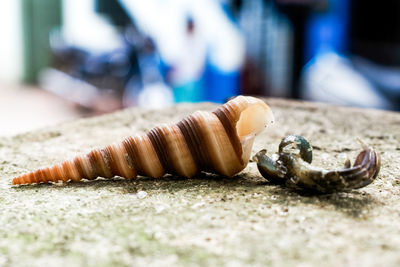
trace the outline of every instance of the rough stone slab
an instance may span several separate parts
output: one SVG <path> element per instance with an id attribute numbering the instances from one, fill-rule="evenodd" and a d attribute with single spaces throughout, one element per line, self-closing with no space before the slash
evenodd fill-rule
<path id="1" fill-rule="evenodd" d="M 377 181 L 361 190 L 331 195 L 309 196 L 270 184 L 263 179 L 251 163 L 243 173 L 231 178 L 203 175 L 190 180 L 171 176 L 158 179 L 141 178 L 134 180 L 116 179 L 54 185 L 11 187 L 10 182 L 13 176 L 61 161 L 94 148 L 118 141 L 131 134 L 143 132 L 162 122 L 176 121 L 197 109 L 212 110 L 216 106 L 212 104 L 186 104 L 155 112 L 135 108 L 100 117 L 69 122 L 61 125 L 0 140 L 0 265 L 43 266 L 231 266 L 400 266 L 400 114 L 373 110 L 347 108 L 274 99 L 268 99 L 278 121 L 257 139 L 253 153 L 264 147 L 275 153 L 281 137 L 293 133 L 303 135 L 314 145 L 315 163 L 320 166 L 335 167 L 342 165 L 347 156 L 353 159 L 361 148 L 356 138 L 361 138 L 382 153 L 382 170 Z"/>

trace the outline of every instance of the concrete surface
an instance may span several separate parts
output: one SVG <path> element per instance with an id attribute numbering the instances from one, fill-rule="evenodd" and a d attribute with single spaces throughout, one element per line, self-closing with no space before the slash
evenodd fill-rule
<path id="1" fill-rule="evenodd" d="M 182 105 L 156 112 L 139 109 L 131 109 L 105 116 L 68 122 L 57 126 L 11 137 L 0 138 L 0 266 L 16 265 L 23 266 L 262 266 L 400 266 L 400 114 L 380 111 L 343 108 L 325 105 L 270 99 L 268 103 L 272 106 L 277 122 L 257 139 L 253 152 L 265 147 L 271 152 L 275 152 L 282 136 L 293 133 L 303 135 L 314 145 L 315 165 L 329 167 L 342 166 L 347 156 L 353 159 L 361 147 L 355 139 L 359 137 L 382 153 L 382 170 L 377 180 L 368 187 L 348 193 L 314 196 L 303 194 L 270 184 L 261 177 L 252 163 L 243 172 L 232 179 L 203 174 L 191 180 L 171 176 L 158 179 L 141 178 L 134 180 L 114 179 L 56 185 L 44 185 L 13 187 L 9 184 L 13 176 L 48 165 L 124 138 L 132 133 L 143 132 L 162 122 L 176 121 L 197 109 L 213 110 L 213 104 Z"/>

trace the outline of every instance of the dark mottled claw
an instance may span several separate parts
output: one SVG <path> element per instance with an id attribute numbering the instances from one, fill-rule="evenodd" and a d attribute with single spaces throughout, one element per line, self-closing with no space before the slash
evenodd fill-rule
<path id="1" fill-rule="evenodd" d="M 373 149 L 363 143 L 363 150 L 358 154 L 352 168 L 350 161 L 347 160 L 343 169 L 327 170 L 321 168 L 315 167 L 310 164 L 312 159 L 312 150 L 307 140 L 299 136 L 292 135 L 284 138 L 279 147 L 279 153 L 271 158 L 266 155 L 266 151 L 261 151 L 254 156 L 254 161 L 256 161 L 260 173 L 267 179 L 273 182 L 280 183 L 284 183 L 288 186 L 300 189 L 304 189 L 327 193 L 342 191 L 346 191 L 363 187 L 373 182 L 379 172 L 381 163 L 379 154 Z"/>
<path id="2" fill-rule="evenodd" d="M 286 153 L 297 154 L 305 161 L 309 163 L 313 162 L 312 161 L 312 147 L 309 143 L 304 137 L 296 135 L 289 135 L 282 139 L 282 140 L 279 145 L 279 154 L 282 153 Z"/>
<path id="3" fill-rule="evenodd" d="M 260 151 L 253 157 L 253 161 L 257 163 L 258 169 L 262 176 L 264 177 L 268 177 L 268 180 L 275 183 L 280 183 L 284 182 L 285 177 L 287 170 L 280 162 L 269 157 L 266 154 L 267 151 L 265 149 Z"/>

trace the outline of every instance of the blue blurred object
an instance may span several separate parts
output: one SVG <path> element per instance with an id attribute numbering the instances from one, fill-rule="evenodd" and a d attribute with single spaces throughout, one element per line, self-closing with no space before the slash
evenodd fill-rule
<path id="1" fill-rule="evenodd" d="M 348 51 L 349 43 L 349 34 L 348 30 L 349 28 L 350 14 L 349 10 L 351 1 L 345 0 L 327 0 L 327 9 L 323 11 L 311 13 L 310 17 L 306 25 L 305 57 L 304 62 L 307 62 L 317 55 L 334 51 L 343 54 Z"/>
<path id="2" fill-rule="evenodd" d="M 384 40 L 389 39 L 394 43 L 396 30 L 387 32 L 388 37 L 373 28 L 378 25 L 382 31 L 388 27 L 377 21 L 371 22 L 370 18 L 380 13 L 389 16 L 393 15 L 388 12 L 388 5 L 379 5 L 374 10 L 375 3 L 365 3 L 361 1 L 329 0 L 329 5 L 325 12 L 319 12 L 312 14 L 306 28 L 306 46 L 305 59 L 309 63 L 304 67 L 302 76 L 303 88 L 302 96 L 308 100 L 328 102 L 334 104 L 397 110 L 400 97 L 400 81 L 398 77 L 400 68 L 396 66 L 386 66 L 356 55 L 360 52 L 371 58 L 388 59 L 390 54 L 395 58 L 397 53 L 391 42 Z M 351 4 L 358 4 L 358 9 L 351 9 Z M 350 14 L 352 14 L 352 20 L 350 26 Z M 388 21 L 396 19 L 392 17 Z M 395 7 L 394 2 L 390 4 Z M 395 23 L 390 26 L 395 27 Z M 389 59 L 387 63 L 393 61 Z"/>
<path id="3" fill-rule="evenodd" d="M 237 71 L 226 72 L 210 64 L 208 64 L 205 75 L 206 93 L 207 96 L 205 100 L 219 103 L 223 103 L 229 98 L 240 93 L 239 82 L 239 72 Z"/>
<path id="4" fill-rule="evenodd" d="M 174 101 L 177 103 L 186 102 L 199 102 L 204 100 L 204 92 L 202 84 L 202 81 L 199 80 L 197 81 L 192 80 L 184 84 L 178 85 L 173 88 Z"/>

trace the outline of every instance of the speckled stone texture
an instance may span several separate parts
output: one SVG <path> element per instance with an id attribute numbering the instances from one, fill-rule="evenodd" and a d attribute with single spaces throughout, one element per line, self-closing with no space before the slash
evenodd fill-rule
<path id="1" fill-rule="evenodd" d="M 289 134 L 299 134 L 307 138 L 314 147 L 314 164 L 326 167 L 340 167 L 348 156 L 353 159 L 362 148 L 356 140 L 357 136 L 382 153 L 382 168 L 378 179 L 368 187 L 355 191 L 330 195 L 308 195 L 270 184 L 260 177 L 254 164 L 250 163 L 244 172 L 230 179 L 203 174 L 191 179 L 169 176 L 158 179 L 140 178 L 133 180 L 113 179 L 55 185 L 43 185 L 11 187 L 11 178 L 22 173 L 59 162 L 80 153 L 118 141 L 131 134 L 145 131 L 160 123 L 176 121 L 197 109 L 214 110 L 214 104 L 184 104 L 164 110 L 154 111 L 134 108 L 104 116 L 65 123 L 61 125 L 0 140 L 0 266 L 197 266 L 400 266 L 400 114 L 373 110 L 347 108 L 301 102 L 267 99 L 276 116 L 276 123 L 265 131 L 256 141 L 253 152 L 265 147 L 270 153 L 275 152 L 282 137 Z"/>

